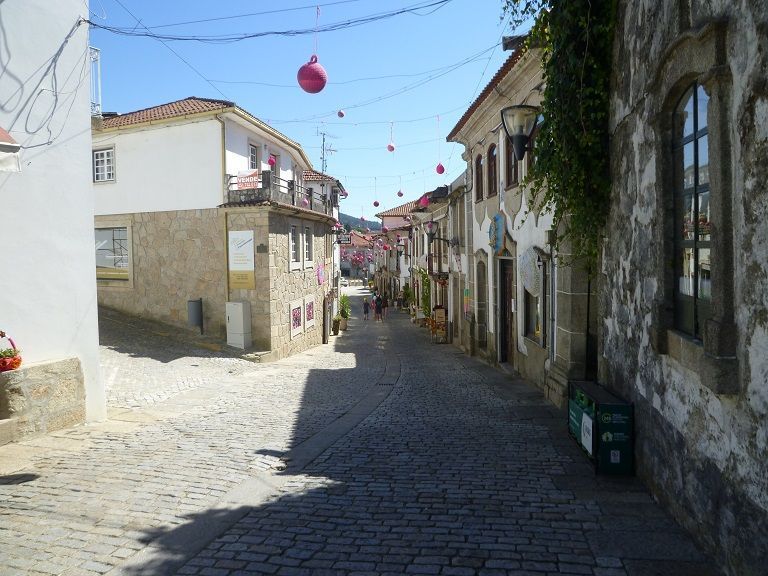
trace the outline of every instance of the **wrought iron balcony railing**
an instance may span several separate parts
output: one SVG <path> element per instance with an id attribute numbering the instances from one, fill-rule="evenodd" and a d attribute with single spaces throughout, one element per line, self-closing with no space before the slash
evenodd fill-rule
<path id="1" fill-rule="evenodd" d="M 258 204 L 264 202 L 276 202 L 286 205 L 294 206 L 329 215 L 333 215 L 333 197 L 335 193 L 331 187 L 317 189 L 300 185 L 294 180 L 287 180 L 277 177 L 270 171 L 262 171 L 256 187 L 250 188 L 241 188 L 236 175 L 227 175 L 227 196 L 225 205 L 229 206 Z"/>

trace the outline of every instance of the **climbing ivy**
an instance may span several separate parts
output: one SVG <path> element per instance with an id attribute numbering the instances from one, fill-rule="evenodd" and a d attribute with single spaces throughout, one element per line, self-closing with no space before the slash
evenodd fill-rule
<path id="1" fill-rule="evenodd" d="M 421 307 L 425 317 L 429 318 L 432 312 L 431 307 L 431 282 L 430 277 L 427 271 L 422 269 L 420 270 L 421 280 Z"/>
<path id="2" fill-rule="evenodd" d="M 526 180 L 534 192 L 536 210 L 552 210 L 558 248 L 564 240 L 570 241 L 573 258 L 586 258 L 590 264 L 596 261 L 609 208 L 610 193 L 608 112 L 615 8 L 615 0 L 503 0 L 503 9 L 515 25 L 534 15 L 536 20 L 528 40 L 528 47 L 534 45 L 542 49 L 544 76 L 546 82 L 541 109 L 543 120 L 535 139 L 535 162 Z"/>

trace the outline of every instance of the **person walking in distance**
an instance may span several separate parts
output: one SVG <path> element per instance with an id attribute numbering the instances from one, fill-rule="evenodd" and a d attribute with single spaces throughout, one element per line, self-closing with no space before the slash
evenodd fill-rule
<path id="1" fill-rule="evenodd" d="M 386 293 L 384 293 L 382 300 L 382 320 L 386 319 L 388 306 L 388 298 Z"/>
<path id="2" fill-rule="evenodd" d="M 382 309 L 383 301 L 381 295 L 378 293 L 376 293 L 374 299 L 374 304 L 375 320 L 378 321 L 382 320 Z"/>
<path id="3" fill-rule="evenodd" d="M 369 318 L 370 304 L 367 297 L 364 297 L 363 304 L 363 316 L 364 320 L 368 320 Z"/>

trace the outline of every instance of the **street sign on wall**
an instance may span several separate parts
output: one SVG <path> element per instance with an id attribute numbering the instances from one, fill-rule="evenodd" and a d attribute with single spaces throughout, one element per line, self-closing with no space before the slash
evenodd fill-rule
<path id="1" fill-rule="evenodd" d="M 338 240 L 339 244 L 350 244 L 352 243 L 352 239 L 351 234 L 339 234 L 338 236 Z"/>
<path id="2" fill-rule="evenodd" d="M 245 231 L 228 231 L 228 263 L 229 285 L 229 289 L 255 289 L 254 244 L 254 233 L 252 229 Z"/>

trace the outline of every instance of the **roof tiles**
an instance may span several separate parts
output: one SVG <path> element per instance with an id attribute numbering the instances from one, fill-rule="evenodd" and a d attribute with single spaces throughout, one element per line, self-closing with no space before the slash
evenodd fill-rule
<path id="1" fill-rule="evenodd" d="M 164 120 L 196 114 L 219 111 L 228 108 L 235 107 L 234 103 L 229 101 L 195 97 L 193 96 L 181 100 L 115 116 L 104 116 L 103 121 L 103 128 L 118 128 L 147 122 Z"/>

